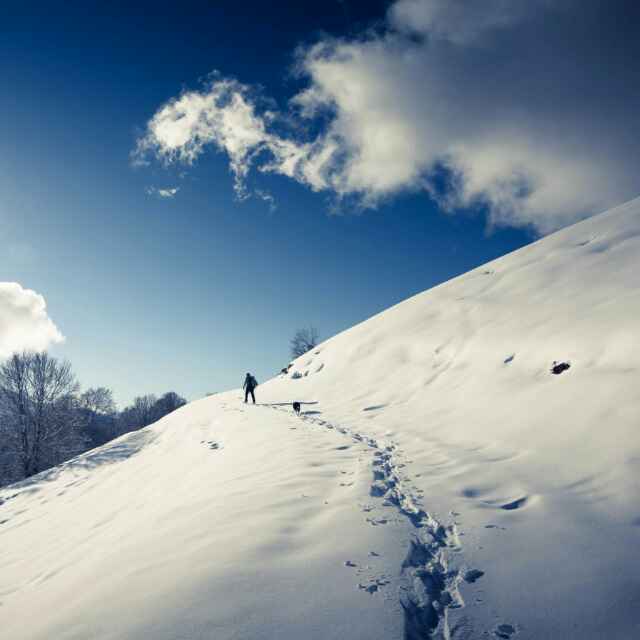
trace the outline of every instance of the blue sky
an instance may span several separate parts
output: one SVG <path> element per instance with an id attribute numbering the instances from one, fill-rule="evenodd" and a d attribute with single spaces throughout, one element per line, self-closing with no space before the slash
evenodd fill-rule
<path id="1" fill-rule="evenodd" d="M 288 342 L 295 329 L 312 323 L 326 338 L 408 297 L 525 244 L 537 236 L 637 194 L 619 166 L 628 165 L 628 134 L 637 132 L 637 116 L 625 107 L 615 113 L 629 125 L 616 143 L 619 123 L 604 127 L 611 106 L 603 97 L 602 110 L 584 107 L 558 86 L 558 119 L 565 118 L 573 99 L 574 120 L 589 121 L 595 144 L 604 129 L 611 160 L 607 166 L 582 164 L 563 181 L 581 197 L 568 200 L 534 161 L 534 146 L 495 131 L 496 147 L 478 144 L 487 132 L 467 131 L 455 148 L 437 157 L 453 157 L 446 177 L 464 176 L 464 184 L 447 200 L 432 191 L 443 166 L 433 162 L 429 145 L 398 143 L 401 151 L 388 163 L 372 161 L 364 169 L 345 162 L 346 152 L 326 168 L 318 185 L 280 170 L 263 174 L 257 165 L 270 153 L 269 142 L 247 161 L 247 200 L 236 198 L 224 140 L 208 143 L 192 164 L 162 162 L 163 139 L 154 137 L 144 167 L 132 167 L 131 154 L 139 140 L 149 136 L 149 120 L 169 101 L 192 91 L 208 97 L 206 75 L 215 70 L 241 84 L 257 118 L 263 118 L 267 103 L 281 121 L 272 134 L 299 146 L 311 140 L 320 150 L 334 134 L 331 123 L 338 123 L 349 152 L 368 158 L 373 148 L 343 123 L 366 122 L 373 112 L 386 116 L 365 130 L 380 130 L 384 148 L 386 125 L 416 113 L 415 141 L 430 131 L 462 131 L 459 122 L 422 120 L 411 100 L 423 99 L 395 83 L 391 106 L 354 112 L 309 51 L 314 43 L 326 43 L 323 59 L 352 86 L 370 87 L 370 78 L 390 79 L 383 69 L 343 66 L 340 48 L 376 47 L 383 64 L 397 64 L 398 49 L 421 39 L 406 34 L 406 42 L 390 41 L 387 32 L 408 30 L 401 1 L 389 9 L 389 3 L 343 1 L 314 8 L 296 3 L 246 4 L 223 2 L 142 7 L 138 10 L 89 12 L 82 3 L 67 3 L 54 11 L 45 4 L 3 17 L 0 64 L 6 90 L 0 111 L 0 281 L 16 282 L 45 296 L 49 315 L 67 339 L 53 351 L 70 359 L 83 386 L 111 386 L 121 406 L 136 395 L 172 389 L 190 398 L 239 385 L 249 369 L 264 381 L 288 362 Z M 442 96 L 454 95 L 449 84 L 442 84 L 452 47 L 465 53 L 482 33 L 484 52 L 527 21 L 518 14 L 489 27 L 470 14 L 468 28 L 433 3 L 428 8 L 428 28 L 411 13 L 411 28 L 430 29 L 429 77 Z M 311 85 L 332 95 L 332 109 L 306 120 L 295 114 L 290 101 Z M 574 157 L 589 158 L 589 148 L 578 145 L 578 132 L 567 129 L 568 148 L 555 148 L 542 164 L 561 174 Z M 508 87 L 496 92 L 495 104 L 478 93 L 468 96 L 468 119 L 486 120 L 486 108 L 499 109 Z M 593 184 L 594 166 L 616 187 L 591 198 L 579 180 Z M 518 123 L 535 141 L 546 104 Z M 574 38 L 576 51 L 596 23 L 597 11 Z M 627 54 L 603 41 L 614 65 Z M 525 180 L 505 198 L 503 172 L 509 170 L 508 183 Z M 608 93 L 594 66 L 594 95 Z M 163 198 L 149 189 L 180 188 L 173 198 Z M 275 211 L 256 193 L 268 191 L 275 200 Z M 399 170 L 390 187 L 383 174 Z M 557 28 L 560 42 L 571 16 Z M 512 150 L 496 160 L 495 148 Z M 628 85 L 628 75 L 610 81 Z M 297 116 L 295 127 L 281 124 Z M 367 65 L 375 58 L 365 49 Z"/>

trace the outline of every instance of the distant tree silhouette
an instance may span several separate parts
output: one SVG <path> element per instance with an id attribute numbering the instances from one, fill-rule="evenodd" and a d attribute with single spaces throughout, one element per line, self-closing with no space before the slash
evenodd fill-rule
<path id="1" fill-rule="evenodd" d="M 79 402 L 81 411 L 86 421 L 86 429 L 92 448 L 102 445 L 119 435 L 117 425 L 117 410 L 112 391 L 106 387 L 88 388 L 80 395 Z"/>
<path id="2" fill-rule="evenodd" d="M 139 429 L 151 424 L 179 408 L 187 403 L 186 399 L 171 391 L 158 398 L 154 395 L 145 395 L 134 398 L 133 404 L 125 408 L 118 416 L 119 430 L 123 433 Z"/>
<path id="3" fill-rule="evenodd" d="M 317 346 L 319 339 L 319 335 L 318 331 L 315 327 L 311 326 L 310 327 L 297 330 L 290 342 L 291 355 L 294 359 L 306 353 Z"/>
<path id="4" fill-rule="evenodd" d="M 180 396 L 175 392 L 169 391 L 158 399 L 155 405 L 155 410 L 159 419 L 181 407 L 187 403 L 186 399 Z"/>
<path id="5" fill-rule="evenodd" d="M 68 361 L 56 359 L 45 352 L 37 353 L 24 351 L 11 356 L 0 364 L 0 486 L 21 480 L 57 465 L 90 449 L 100 446 L 124 433 L 145 427 L 186 404 L 186 400 L 171 390 L 158 398 L 154 395 L 137 396 L 131 405 L 118 412 L 111 390 L 105 387 L 90 388 L 80 394 L 78 383 Z"/>

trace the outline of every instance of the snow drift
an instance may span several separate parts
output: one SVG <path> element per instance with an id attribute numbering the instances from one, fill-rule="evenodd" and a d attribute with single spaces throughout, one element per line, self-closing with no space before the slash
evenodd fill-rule
<path id="1" fill-rule="evenodd" d="M 638 576 L 640 445 L 640 199 L 562 231 L 406 301 L 337 336 L 296 361 L 289 372 L 257 388 L 259 406 L 243 406 L 237 391 L 193 403 L 153 426 L 83 456 L 47 474 L 0 492 L 0 618 L 5 638 L 352 638 L 565 638 L 625 640 L 640 633 L 640 580 Z M 300 419 L 290 413 L 293 400 L 303 402 Z"/>

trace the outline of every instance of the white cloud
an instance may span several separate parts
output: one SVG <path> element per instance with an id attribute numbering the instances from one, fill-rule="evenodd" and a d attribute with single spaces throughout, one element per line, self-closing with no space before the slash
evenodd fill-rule
<path id="1" fill-rule="evenodd" d="M 155 195 L 161 198 L 169 199 L 174 197 L 178 192 L 180 188 L 178 187 L 168 188 L 164 188 L 148 187 L 145 192 L 149 195 Z"/>
<path id="2" fill-rule="evenodd" d="M 148 123 L 146 135 L 138 142 L 136 154 L 140 159 L 152 154 L 167 162 L 193 163 L 209 143 L 228 154 L 238 197 L 248 197 L 247 178 L 253 165 L 263 172 L 285 175 L 317 191 L 329 191 L 339 198 L 354 197 L 363 207 L 375 207 L 383 200 L 405 190 L 426 191 L 448 211 L 484 205 L 491 225 L 532 226 L 544 234 L 635 195 L 638 163 L 624 118 L 612 121 L 611 108 L 632 113 L 633 84 L 603 68 L 591 43 L 596 34 L 574 27 L 584 5 L 550 0 L 399 0 L 390 7 L 385 28 L 353 39 L 324 39 L 299 53 L 297 70 L 308 86 L 291 98 L 289 107 L 298 124 L 306 125 L 321 114 L 324 125 L 313 140 L 294 133 L 283 134 L 278 112 L 262 107 L 249 88 L 233 80 L 217 78 L 203 90 L 186 92 L 162 106 Z"/>
<path id="3" fill-rule="evenodd" d="M 54 344 L 64 341 L 63 336 L 48 315 L 44 298 L 32 290 L 24 289 L 20 284 L 11 282 L 0 282 L 0 358 L 6 357 L 17 351 L 25 350 L 43 350 Z"/>
<path id="4" fill-rule="evenodd" d="M 270 142 L 270 136 L 266 132 L 264 118 L 256 115 L 254 106 L 248 94 L 248 88 L 232 80 L 224 79 L 213 82 L 203 91 L 185 92 L 159 109 L 148 124 L 146 135 L 139 140 L 134 155 L 136 159 L 143 158 L 150 151 L 166 162 L 180 161 L 190 165 L 200 156 L 206 145 L 211 144 L 228 154 L 235 179 L 235 189 L 240 198 L 247 196 L 244 182 L 254 154 Z"/>

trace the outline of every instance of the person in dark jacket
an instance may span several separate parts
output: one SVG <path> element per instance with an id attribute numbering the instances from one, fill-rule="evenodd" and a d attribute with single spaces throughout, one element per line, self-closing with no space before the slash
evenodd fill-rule
<path id="1" fill-rule="evenodd" d="M 245 391 L 245 398 L 244 402 L 247 403 L 249 394 L 251 395 L 254 405 L 255 403 L 255 395 L 254 390 L 258 385 L 257 381 L 254 376 L 249 373 L 247 373 L 244 381 L 243 388 Z"/>

